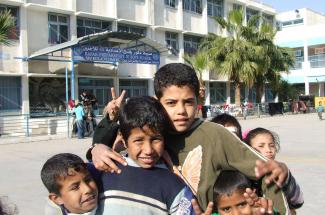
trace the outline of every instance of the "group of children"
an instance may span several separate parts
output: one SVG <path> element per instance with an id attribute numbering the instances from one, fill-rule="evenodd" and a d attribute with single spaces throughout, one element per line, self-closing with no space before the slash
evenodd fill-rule
<path id="1" fill-rule="evenodd" d="M 94 162 L 86 164 L 77 156 L 70 154 L 59 154 L 51 158 L 44 164 L 41 175 L 42 180 L 49 191 L 49 200 L 56 205 L 48 206 L 46 214 L 195 214 L 210 214 L 218 211 L 219 214 L 282 214 L 289 214 L 287 203 L 282 192 L 278 187 L 284 190 L 293 179 L 285 164 L 273 160 L 276 152 L 268 157 L 264 157 L 254 149 L 243 142 L 222 126 L 195 118 L 199 88 L 199 82 L 193 68 L 181 63 L 166 64 L 155 73 L 154 85 L 156 98 L 148 97 L 132 97 L 122 104 L 123 95 L 109 103 L 111 107 L 110 116 L 104 118 L 95 131 L 93 145 L 86 155 Z M 112 149 L 118 132 L 120 132 L 127 152 L 119 153 Z M 259 192 L 263 193 L 263 197 L 254 192 L 254 184 L 258 183 Z M 253 143 L 256 136 L 252 136 Z M 241 134 L 240 130 L 236 131 Z"/>

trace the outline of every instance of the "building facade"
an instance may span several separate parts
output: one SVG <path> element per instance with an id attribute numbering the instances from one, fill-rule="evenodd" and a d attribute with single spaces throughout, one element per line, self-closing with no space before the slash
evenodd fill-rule
<path id="1" fill-rule="evenodd" d="M 324 86 L 325 80 L 325 17 L 324 15 L 308 9 L 304 8 L 281 13 L 276 16 L 278 31 L 276 37 L 276 44 L 280 46 L 289 47 L 293 49 L 296 60 L 295 65 L 290 70 L 290 74 L 283 74 L 283 77 L 289 81 L 287 82 L 294 84 L 299 90 L 301 94 L 319 96 L 324 96 L 325 92 Z"/>
<path id="2" fill-rule="evenodd" d="M 108 30 L 132 32 L 144 35 L 148 38 L 169 46 L 176 50 L 173 54 L 166 56 L 161 56 L 161 65 L 172 62 L 184 62 L 182 56 L 186 53 L 193 53 L 197 50 L 200 39 L 210 32 L 226 36 L 220 27 L 216 23 L 212 17 L 217 16 L 225 17 L 233 9 L 244 8 L 246 20 L 258 13 L 274 23 L 275 11 L 272 7 L 253 0 L 0 0 L 0 10 L 10 10 L 15 19 L 15 27 L 11 46 L 0 46 L 0 112 L 10 112 L 27 114 L 32 113 L 44 112 L 52 113 L 65 111 L 65 71 L 66 63 L 46 61 L 31 61 L 25 62 L 15 57 L 27 57 L 38 50 L 72 40 L 79 37 Z M 126 90 L 128 96 L 145 95 L 154 95 L 153 78 L 158 66 L 139 64 L 119 64 L 116 69 L 109 65 L 93 64 L 79 64 L 74 66 L 76 73 L 74 79 L 76 84 L 73 90 L 76 96 L 85 90 L 95 95 L 99 102 L 99 106 L 103 107 L 110 98 L 110 87 L 114 86 L 120 90 Z M 207 92 L 206 104 L 214 104 L 233 103 L 235 94 L 233 85 L 227 80 L 216 76 L 207 72 L 203 78 L 206 84 Z M 243 89 L 242 94 L 254 101 L 254 90 Z"/>

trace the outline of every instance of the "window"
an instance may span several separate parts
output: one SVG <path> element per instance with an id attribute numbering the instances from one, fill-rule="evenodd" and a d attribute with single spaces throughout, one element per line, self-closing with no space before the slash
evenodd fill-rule
<path id="1" fill-rule="evenodd" d="M 169 6 L 170 7 L 176 8 L 177 6 L 177 0 L 165 0 L 165 5 Z"/>
<path id="2" fill-rule="evenodd" d="M 233 10 L 242 10 L 243 6 L 239 4 L 233 4 Z"/>
<path id="3" fill-rule="evenodd" d="M 315 48 L 315 53 L 316 55 L 320 54 L 324 54 L 325 52 L 325 47 L 321 47 L 319 48 Z"/>
<path id="4" fill-rule="evenodd" d="M 86 91 L 92 94 L 97 98 L 98 102 L 98 106 L 101 108 L 105 107 L 108 101 L 112 100 L 110 92 L 108 93 L 110 88 L 114 86 L 113 84 L 113 80 L 111 79 L 103 79 L 85 78 L 79 78 L 79 95 L 84 91 Z"/>
<path id="5" fill-rule="evenodd" d="M 191 54 L 195 54 L 197 51 L 201 38 L 196 36 L 184 35 L 184 52 L 191 55 Z"/>
<path id="6" fill-rule="evenodd" d="M 273 26 L 273 24 L 274 16 L 267 14 L 263 14 L 263 20 L 265 23 L 269 23 L 268 24 Z"/>
<path id="7" fill-rule="evenodd" d="M 69 16 L 63 15 L 54 14 L 50 14 L 48 15 L 49 29 L 49 43 L 54 44 L 59 44 L 65 42 L 67 42 L 69 38 Z"/>
<path id="8" fill-rule="evenodd" d="M 276 21 L 276 27 L 277 31 L 281 31 L 282 29 L 282 23 L 278 21 Z"/>
<path id="9" fill-rule="evenodd" d="M 9 11 L 11 15 L 12 15 L 14 19 L 15 27 L 11 29 L 8 35 L 8 38 L 14 40 L 18 40 L 19 38 L 19 32 L 20 34 L 19 27 L 19 9 L 18 7 L 3 5 L 0 4 L 0 13 L 5 11 Z"/>
<path id="10" fill-rule="evenodd" d="M 129 97 L 136 96 L 147 96 L 148 94 L 148 81 L 146 80 L 125 79 L 124 79 L 120 79 L 119 86 L 121 91 L 124 90 L 126 91 L 126 95 Z"/>
<path id="11" fill-rule="evenodd" d="M 144 35 L 145 37 L 146 33 L 146 28 L 142 27 L 135 26 L 131 25 L 122 24 L 118 24 L 118 31 L 120 32 L 124 32 L 135 33 L 137 34 Z"/>
<path id="12" fill-rule="evenodd" d="M 216 16 L 223 17 L 223 0 L 208 0 L 207 5 L 207 11 L 209 16 Z"/>
<path id="13" fill-rule="evenodd" d="M 246 10 L 246 21 L 248 22 L 250 19 L 252 17 L 259 14 L 259 12 L 255 10 L 248 8 Z M 257 23 L 257 27 L 259 25 L 258 21 Z"/>
<path id="14" fill-rule="evenodd" d="M 0 112 L 4 111 L 5 112 L 17 110 L 21 110 L 21 78 L 19 77 L 8 77 L 4 76 L 0 78 Z"/>
<path id="15" fill-rule="evenodd" d="M 202 14 L 202 4 L 201 0 L 184 0 L 183 3 L 183 9 L 186 11 L 190 11 L 195 13 Z"/>
<path id="16" fill-rule="evenodd" d="M 211 82 L 210 85 L 210 102 L 213 104 L 221 103 L 225 103 L 227 99 L 226 92 L 226 83 L 224 82 Z"/>
<path id="17" fill-rule="evenodd" d="M 178 51 L 179 50 L 178 41 L 178 34 L 176 33 L 170 32 L 166 32 L 165 35 L 166 39 L 166 43 L 169 44 L 167 45 Z"/>
<path id="18" fill-rule="evenodd" d="M 300 49 L 296 50 L 294 52 L 295 57 L 301 57 L 302 55 L 302 50 Z"/>
<path id="19" fill-rule="evenodd" d="M 112 28 L 112 24 L 111 22 L 98 20 L 85 18 L 77 18 L 77 37 L 81 37 L 87 35 L 105 31 L 107 30 L 111 30 Z"/>
<path id="20" fill-rule="evenodd" d="M 287 26 L 299 24 L 303 23 L 303 19 L 297 19 L 293 20 L 290 20 L 282 22 L 282 26 Z"/>

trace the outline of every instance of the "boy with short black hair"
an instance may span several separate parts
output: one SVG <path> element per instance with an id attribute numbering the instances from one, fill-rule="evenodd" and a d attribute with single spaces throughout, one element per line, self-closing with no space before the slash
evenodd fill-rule
<path id="1" fill-rule="evenodd" d="M 244 175 L 237 171 L 233 171 L 230 170 L 226 171 L 222 171 L 219 176 L 215 183 L 213 191 L 213 197 L 215 205 L 220 215 L 230 215 L 241 214 L 248 215 L 263 214 L 274 215 L 273 210 L 273 204 L 272 200 L 267 199 L 259 197 L 254 193 L 253 188 L 249 179 Z M 264 205 L 263 209 L 261 206 Z"/>
<path id="2" fill-rule="evenodd" d="M 49 192 L 49 200 L 56 204 L 59 208 L 60 211 L 54 211 L 53 207 L 49 206 L 50 210 L 45 212 L 45 214 L 60 214 L 65 215 L 74 214 L 95 215 L 97 206 L 98 196 L 98 191 L 97 186 L 92 176 L 88 170 L 86 164 L 81 158 L 76 155 L 68 153 L 61 153 L 54 156 L 47 160 L 43 166 L 41 172 L 41 177 L 42 181 Z"/>
<path id="3" fill-rule="evenodd" d="M 213 198 L 213 186 L 216 179 L 222 170 L 237 170 L 243 173 L 253 180 L 267 173 L 271 173 L 266 178 L 268 184 L 275 182 L 280 187 L 287 177 L 288 170 L 286 166 L 276 161 L 261 162 L 264 158 L 228 131 L 222 126 L 195 118 L 197 106 L 197 100 L 199 93 L 199 81 L 193 68 L 187 65 L 180 63 L 165 64 L 156 72 L 154 80 L 154 86 L 156 95 L 159 101 L 163 106 L 168 114 L 172 128 L 168 133 L 166 140 L 166 148 L 172 160 L 174 165 L 178 166 L 184 179 L 188 182 L 197 197 L 200 205 L 204 210 Z M 97 167 L 104 168 L 108 168 L 109 170 L 119 172 L 120 168 L 112 164 L 112 160 L 117 160 L 120 164 L 124 162 L 117 153 L 111 151 L 101 144 L 97 144 L 91 151 L 94 163 Z M 263 183 L 263 189 L 268 197 L 273 199 L 276 207 L 283 215 L 288 213 L 286 202 L 282 192 L 274 192 L 278 189 L 274 186 L 267 186 Z"/>
<path id="4" fill-rule="evenodd" d="M 166 214 L 191 214 L 192 209 L 191 200 L 193 197 L 190 190 L 183 181 L 170 171 L 167 168 L 160 160 L 164 152 L 164 136 L 169 125 L 168 121 L 168 117 L 162 105 L 155 99 L 151 97 L 132 97 L 124 104 L 120 110 L 119 117 L 120 130 L 124 140 L 128 153 L 125 159 L 128 164 L 127 166 L 117 164 L 122 171 L 120 174 L 103 173 L 101 181 L 103 185 L 99 187 L 101 195 L 98 210 L 98 214 L 108 215 L 117 214 L 129 215 Z"/>

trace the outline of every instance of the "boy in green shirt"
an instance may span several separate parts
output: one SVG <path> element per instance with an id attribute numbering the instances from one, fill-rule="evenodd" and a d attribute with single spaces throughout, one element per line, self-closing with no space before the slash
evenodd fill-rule
<path id="1" fill-rule="evenodd" d="M 287 206 L 285 198 L 281 192 L 276 192 L 277 188 L 274 183 L 281 187 L 287 178 L 288 170 L 285 165 L 276 161 L 266 161 L 264 157 L 242 142 L 236 137 L 222 126 L 195 118 L 199 93 L 199 81 L 193 68 L 184 64 L 178 63 L 171 64 L 167 64 L 160 68 L 155 75 L 154 82 L 154 86 L 156 97 L 164 107 L 168 114 L 171 122 L 172 128 L 166 138 L 166 149 L 170 156 L 173 163 L 180 172 L 184 180 L 191 186 L 192 190 L 197 196 L 200 205 L 204 210 L 207 206 L 209 201 L 213 201 L 213 186 L 215 181 L 222 170 L 237 170 L 243 173 L 251 179 L 255 179 L 259 178 L 267 173 L 269 174 L 264 181 L 262 188 L 267 197 L 272 199 L 276 208 L 283 214 L 288 214 Z M 112 162 L 115 161 L 125 164 L 125 162 L 118 153 L 101 144 L 96 144 L 92 147 L 91 152 L 95 166 L 99 169 L 119 173 L 120 169 Z M 114 113 L 121 103 L 123 96 L 115 99 L 113 94 L 113 101 L 108 104 L 110 107 L 110 120 L 114 119 Z M 112 147 L 112 143 L 108 146 Z M 96 137 L 97 140 L 101 138 Z"/>

